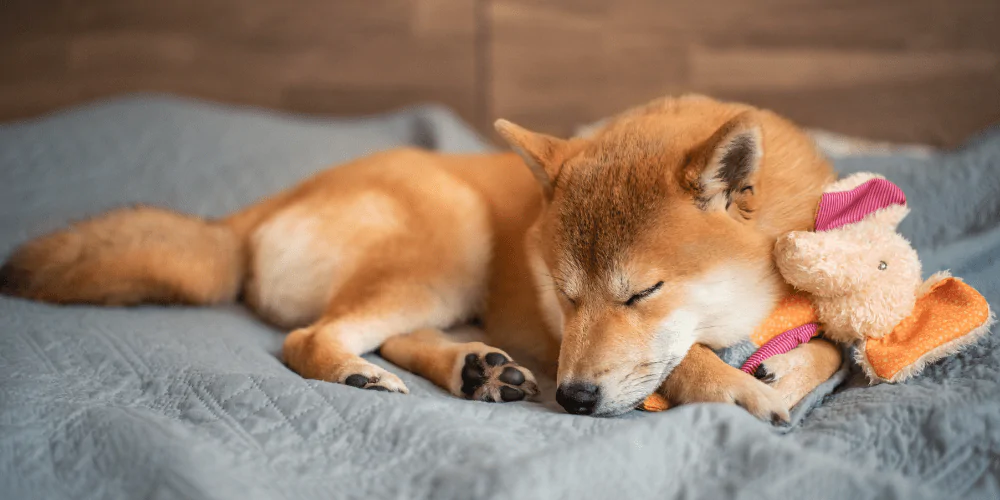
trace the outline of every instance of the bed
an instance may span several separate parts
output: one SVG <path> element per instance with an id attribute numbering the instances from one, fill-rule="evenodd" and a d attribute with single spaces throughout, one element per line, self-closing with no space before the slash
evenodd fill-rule
<path id="1" fill-rule="evenodd" d="M 204 309 L 175 307 L 102 308 L 60 307 L 0 297 L 0 498 L 310 499 L 325 498 L 499 499 L 504 498 L 1000 498 L 1000 338 L 990 335 L 960 355 L 937 364 L 909 384 L 869 386 L 857 371 L 785 433 L 729 405 L 691 405 L 656 414 L 633 412 L 620 418 L 600 419 L 563 414 L 548 401 L 490 404 L 459 400 L 372 355 L 373 361 L 398 373 L 412 392 L 407 397 L 298 378 L 278 360 L 282 335 L 237 306 Z M 300 117 L 145 94 L 92 103 L 35 119 L 0 125 L 0 255 L 7 255 L 18 243 L 79 218 L 121 205 L 141 202 L 216 217 L 293 183 L 328 165 L 405 143 L 448 151 L 481 151 L 490 147 L 448 109 L 420 105 L 383 115 L 337 120 Z M 880 171 L 906 191 L 914 211 L 900 229 L 921 252 L 926 274 L 946 267 L 981 291 L 996 309 L 1000 299 L 1000 128 L 991 129 L 950 152 L 836 157 L 836 167 L 842 172 Z"/>

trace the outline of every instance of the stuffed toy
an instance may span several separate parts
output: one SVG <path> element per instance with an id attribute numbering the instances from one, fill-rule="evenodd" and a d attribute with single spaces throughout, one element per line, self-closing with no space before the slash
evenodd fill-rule
<path id="1" fill-rule="evenodd" d="M 989 305 L 981 294 L 946 271 L 936 273 L 921 283 L 921 265 L 917 254 L 908 241 L 895 231 L 909 211 L 903 192 L 894 184 L 876 174 L 858 173 L 835 183 L 826 189 L 817 212 L 815 232 L 792 232 L 778 239 L 775 248 L 775 262 L 784 279 L 797 289 L 810 295 L 825 338 L 855 347 L 855 362 L 862 367 L 872 383 L 903 381 L 917 374 L 928 364 L 955 353 L 987 333 L 995 318 Z"/>
<path id="2" fill-rule="evenodd" d="M 855 362 L 865 371 L 871 383 L 903 381 L 917 374 L 928 364 L 955 353 L 989 332 L 995 317 L 984 297 L 962 281 L 941 271 L 921 283 L 921 265 L 915 249 L 895 229 L 909 212 L 903 192 L 895 185 L 876 174 L 858 173 L 832 184 L 824 191 L 817 211 L 815 230 L 792 232 L 778 239 L 775 246 L 775 263 L 783 278 L 798 291 L 784 299 L 749 339 L 759 347 L 740 367 L 752 375 L 766 358 L 786 352 L 820 334 L 825 338 L 855 349 Z M 670 405 L 657 393 L 639 407 L 648 411 L 661 411 Z"/>

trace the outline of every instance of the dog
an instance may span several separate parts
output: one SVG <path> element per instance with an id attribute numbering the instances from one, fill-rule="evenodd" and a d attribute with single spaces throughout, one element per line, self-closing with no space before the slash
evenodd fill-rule
<path id="1" fill-rule="evenodd" d="M 209 305 L 243 300 L 263 320 L 289 331 L 283 346 L 283 361 L 301 376 L 372 390 L 408 393 L 400 378 L 360 357 L 375 350 L 396 366 L 424 377 L 455 396 L 490 402 L 518 401 L 538 393 L 538 383 L 526 363 L 556 377 L 558 403 L 572 414 L 611 416 L 627 412 L 657 389 L 675 404 L 695 402 L 734 402 L 763 419 L 788 419 L 788 407 L 776 389 L 722 362 L 712 351 L 746 338 L 788 289 L 773 266 L 772 249 L 778 235 L 812 228 L 815 206 L 834 172 L 809 138 L 793 124 L 769 111 L 695 95 L 659 99 L 617 115 L 587 136 L 561 140 L 499 119 L 495 127 L 514 152 L 456 156 L 407 148 L 375 154 L 320 173 L 294 187 L 219 220 L 207 220 L 146 206 L 118 209 L 22 244 L 0 269 L 0 293 L 58 304 L 132 305 L 146 303 Z M 474 320 L 480 324 L 476 338 L 458 338 L 444 330 Z"/>

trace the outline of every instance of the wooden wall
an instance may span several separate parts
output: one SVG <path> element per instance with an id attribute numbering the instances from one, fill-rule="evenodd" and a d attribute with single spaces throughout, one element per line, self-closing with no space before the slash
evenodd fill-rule
<path id="1" fill-rule="evenodd" d="M 0 93 L 0 117 L 25 116 L 66 104 L 127 91 L 146 90 L 174 92 L 224 101 L 324 114 L 354 114 L 375 112 L 423 100 L 443 101 L 467 118 L 475 118 L 481 84 L 476 81 L 476 4 L 471 0 L 28 0 L 3 0 L 0 4 Z"/>
<path id="2" fill-rule="evenodd" d="M 806 125 L 870 138 L 952 145 L 1000 118 L 1000 1 L 850 0 L 344 0 L 2 0 L 0 8 L 0 119 L 26 117 L 78 102 L 129 91 L 165 91 L 223 101 L 319 114 L 367 114 L 421 101 L 442 102 L 485 131 L 497 116 L 552 133 L 569 134 L 576 126 L 663 94 L 696 91 L 770 107 Z"/>

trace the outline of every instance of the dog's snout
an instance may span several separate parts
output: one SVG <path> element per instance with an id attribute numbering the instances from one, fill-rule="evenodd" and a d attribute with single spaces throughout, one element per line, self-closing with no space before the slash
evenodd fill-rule
<path id="1" fill-rule="evenodd" d="M 573 383 L 561 384 L 558 388 L 556 396 L 557 401 L 568 413 L 580 415 L 588 415 L 593 413 L 596 407 L 600 397 L 600 391 L 598 386 L 593 384 L 587 383 L 575 382 Z"/>

